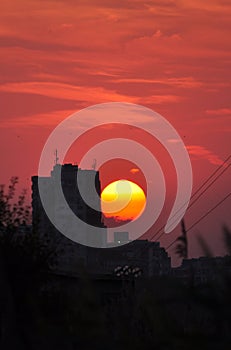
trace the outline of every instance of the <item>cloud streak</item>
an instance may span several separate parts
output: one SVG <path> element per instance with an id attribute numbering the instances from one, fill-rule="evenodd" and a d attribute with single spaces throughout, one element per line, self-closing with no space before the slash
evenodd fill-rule
<path id="1" fill-rule="evenodd" d="M 217 155 L 213 153 L 209 150 L 202 146 L 196 145 L 190 145 L 186 147 L 188 151 L 189 154 L 193 156 L 197 159 L 204 159 L 208 161 L 210 163 L 214 165 L 221 165 L 223 162 L 223 160 Z"/>
<path id="2" fill-rule="evenodd" d="M 206 109 L 206 114 L 214 116 L 231 116 L 231 108 L 219 108 L 221 109 L 207 110 Z"/>

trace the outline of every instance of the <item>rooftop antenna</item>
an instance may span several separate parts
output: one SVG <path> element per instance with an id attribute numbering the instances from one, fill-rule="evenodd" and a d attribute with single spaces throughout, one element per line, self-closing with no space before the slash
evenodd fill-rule
<path id="1" fill-rule="evenodd" d="M 96 159 L 93 160 L 92 169 L 95 170 L 96 170 Z"/>
<path id="2" fill-rule="evenodd" d="M 59 160 L 58 153 L 57 149 L 56 148 L 54 155 L 55 153 L 55 165 L 57 165 Z"/>

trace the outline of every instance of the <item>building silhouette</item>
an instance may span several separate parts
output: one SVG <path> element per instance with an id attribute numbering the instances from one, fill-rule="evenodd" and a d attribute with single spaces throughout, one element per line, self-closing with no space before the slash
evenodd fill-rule
<path id="1" fill-rule="evenodd" d="M 102 216 L 100 198 L 101 186 L 98 172 L 94 170 L 82 170 L 77 165 L 67 164 L 61 165 L 56 163 L 49 177 L 38 178 L 37 176 L 32 176 L 32 220 L 33 230 L 38 234 L 41 239 L 57 252 L 58 257 L 55 269 L 66 273 L 77 274 L 83 269 L 91 274 L 113 274 L 115 267 L 127 265 L 141 269 L 144 276 L 166 275 L 170 273 L 171 265 L 171 260 L 164 249 L 160 247 L 159 242 L 150 242 L 147 240 L 138 240 L 129 242 L 129 232 L 114 232 L 114 242 L 107 242 L 107 234 L 106 229 L 102 235 L 100 229 L 105 228 Z M 63 207 L 57 195 L 56 182 L 56 177 L 61 170 L 61 184 L 63 193 L 67 203 L 75 215 L 88 224 L 99 228 L 99 233 L 96 239 L 97 246 L 102 248 L 91 248 L 89 242 L 90 237 L 87 231 L 75 230 L 76 237 L 80 238 L 79 242 L 84 242 L 84 244 L 79 244 L 69 239 L 58 230 L 50 221 L 44 209 L 40 198 L 38 182 L 42 183 L 49 200 L 54 215 L 65 225 L 72 225 L 71 220 L 68 214 Z M 96 210 L 87 205 L 82 197 L 77 184 L 77 174 L 81 174 L 81 179 L 84 191 L 87 193 L 93 182 L 98 195 L 94 203 Z"/>
<path id="2" fill-rule="evenodd" d="M 142 272 L 142 276 L 147 277 L 169 275 L 171 271 L 171 259 L 168 255 L 164 248 L 160 247 L 160 242 L 153 242 L 146 240 L 142 240 L 138 240 L 132 241 L 124 245 L 119 246 L 102 250 L 92 250 L 91 256 L 95 263 L 91 265 L 92 272 L 95 273 L 98 271 L 102 274 L 109 274 L 113 273 L 118 266 L 123 267 L 128 266 L 132 268 L 139 268 Z"/>
<path id="3" fill-rule="evenodd" d="M 50 221 L 45 211 L 40 198 L 38 182 L 44 186 L 54 216 L 61 221 L 63 225 L 72 225 L 71 219 L 59 199 L 56 186 L 56 178 L 61 169 L 61 185 L 63 193 L 67 203 L 72 211 L 79 219 L 88 224 L 99 228 L 99 232 L 98 236 L 94 237 L 94 242 L 99 246 L 106 247 L 106 233 L 100 232 L 100 228 L 105 228 L 102 219 L 101 205 L 99 195 L 94 200 L 94 204 L 97 210 L 93 209 L 86 204 L 80 193 L 77 183 L 77 174 L 81 173 L 80 177 L 84 191 L 88 191 L 90 183 L 94 182 L 96 191 L 100 196 L 101 188 L 99 176 L 99 172 L 92 170 L 82 170 L 77 165 L 67 164 L 62 165 L 56 164 L 51 172 L 51 176 L 39 178 L 36 176 L 32 176 L 32 222 L 33 228 L 44 241 L 48 241 L 50 246 L 52 246 L 60 252 L 58 255 L 58 269 L 63 270 L 76 268 L 79 265 L 87 266 L 88 262 L 88 250 L 85 245 L 89 245 L 90 240 L 90 236 L 88 232 L 77 228 L 74 233 L 76 240 L 85 243 L 82 245 L 72 241 L 59 232 Z"/>
<path id="4" fill-rule="evenodd" d="M 184 284 L 190 283 L 197 286 L 213 282 L 217 282 L 221 279 L 231 277 L 231 256 L 228 255 L 223 257 L 220 256 L 216 257 L 208 257 L 206 256 L 197 258 L 187 259 L 183 259 L 180 266 L 172 269 L 171 274 L 179 280 Z"/>

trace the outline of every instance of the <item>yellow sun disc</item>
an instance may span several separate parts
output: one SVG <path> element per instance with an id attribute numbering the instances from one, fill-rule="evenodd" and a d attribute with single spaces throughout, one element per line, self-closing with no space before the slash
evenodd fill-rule
<path id="1" fill-rule="evenodd" d="M 135 183 L 127 180 L 119 180 L 109 184 L 107 187 L 105 187 L 101 194 L 102 204 L 102 211 L 106 217 L 116 217 L 122 220 L 132 220 L 136 218 L 141 215 L 145 207 L 146 197 L 142 188 Z M 118 207 L 121 210 L 117 210 Z"/>

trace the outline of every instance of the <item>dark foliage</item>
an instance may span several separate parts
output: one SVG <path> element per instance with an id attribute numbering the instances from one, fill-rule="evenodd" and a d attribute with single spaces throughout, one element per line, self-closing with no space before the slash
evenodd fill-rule
<path id="1" fill-rule="evenodd" d="M 185 227 L 185 223 L 183 219 L 181 222 L 181 225 L 182 235 L 180 235 L 177 239 L 178 245 L 177 243 L 176 249 L 176 253 L 179 257 L 187 259 L 188 255 L 188 247 L 187 232 Z"/>
<path id="2" fill-rule="evenodd" d="M 197 348 L 210 349 L 229 349 L 231 341 L 231 279 L 224 269 L 218 271 L 219 278 L 198 287 L 194 284 L 186 285 L 171 277 L 146 279 L 142 277 L 136 279 L 132 275 L 121 279 L 115 276 L 98 278 L 88 278 L 86 274 L 75 278 L 56 274 L 49 270 L 51 258 L 55 259 L 55 251 L 49 250 L 46 242 L 41 242 L 38 236 L 27 227 L 30 217 L 30 210 L 25 205 L 25 192 L 14 202 L 17 179 L 13 178 L 7 192 L 2 186 L 0 194 L 0 350 L 63 350 L 108 349 L 113 350 L 122 349 L 131 350 L 156 349 L 189 350 Z M 182 223 L 181 250 L 177 251 L 182 257 L 187 257 L 187 240 L 185 227 Z M 228 229 L 223 228 L 226 245 L 230 248 L 230 233 Z M 227 257 L 227 267 L 231 260 Z"/>

